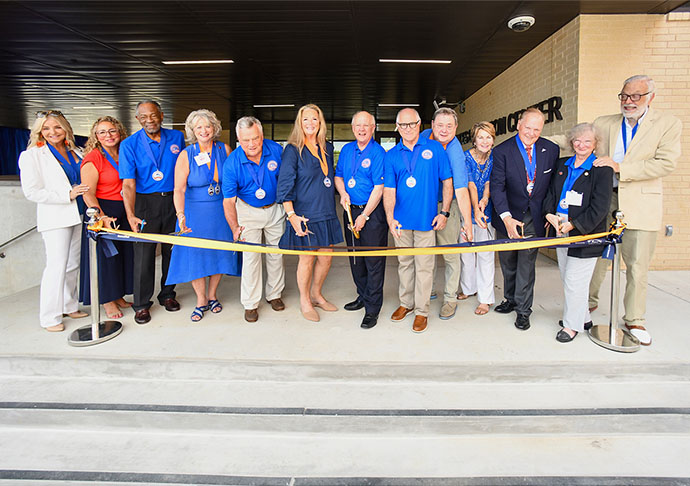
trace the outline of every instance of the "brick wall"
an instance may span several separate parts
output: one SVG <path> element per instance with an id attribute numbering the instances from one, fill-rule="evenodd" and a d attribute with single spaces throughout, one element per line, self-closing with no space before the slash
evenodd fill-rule
<path id="1" fill-rule="evenodd" d="M 652 269 L 688 270 L 690 265 L 690 184 L 690 14 L 684 13 L 665 15 L 583 15 L 573 20 L 466 100 L 466 112 L 459 115 L 459 133 L 467 130 L 478 120 L 493 120 L 553 96 L 561 96 L 563 120 L 545 125 L 544 136 L 563 134 L 577 122 L 591 121 L 600 115 L 620 112 L 617 97 L 624 79 L 635 74 L 648 74 L 656 81 L 657 91 L 652 107 L 677 116 L 683 123 L 682 154 L 675 172 L 664 179 L 664 225 L 674 225 L 673 237 L 666 237 L 660 231 Z M 496 139 L 498 143 L 513 135 L 513 131 Z"/>

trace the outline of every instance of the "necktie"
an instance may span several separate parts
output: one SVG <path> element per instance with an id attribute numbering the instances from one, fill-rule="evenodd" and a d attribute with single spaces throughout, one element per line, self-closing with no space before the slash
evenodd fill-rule
<path id="1" fill-rule="evenodd" d="M 527 153 L 530 164 L 532 163 L 532 148 L 531 146 L 526 148 Z"/>

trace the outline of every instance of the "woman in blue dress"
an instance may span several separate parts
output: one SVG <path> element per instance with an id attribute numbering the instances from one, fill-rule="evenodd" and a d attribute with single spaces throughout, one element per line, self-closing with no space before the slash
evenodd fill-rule
<path id="1" fill-rule="evenodd" d="M 222 129 L 219 121 L 213 112 L 202 109 L 190 113 L 185 122 L 185 129 L 189 145 L 178 157 L 175 170 L 175 185 L 173 198 L 177 217 L 177 233 L 199 238 L 232 241 L 233 237 L 224 215 L 223 198 L 221 191 L 223 164 L 231 150 L 226 144 L 217 141 Z M 217 298 L 217 289 L 223 273 L 239 277 L 241 270 L 241 257 L 239 253 L 174 245 L 166 284 L 175 284 L 190 281 L 197 297 L 197 304 L 191 316 L 192 321 L 197 322 L 202 319 L 205 311 L 219 313 L 223 308 Z"/>
<path id="2" fill-rule="evenodd" d="M 333 157 L 333 146 L 326 141 L 326 125 L 323 113 L 317 105 L 309 104 L 299 108 L 295 123 L 283 153 L 277 188 L 277 202 L 282 203 L 289 223 L 279 243 L 280 248 L 301 249 L 318 246 L 322 256 L 300 256 L 297 269 L 297 281 L 300 294 L 300 306 L 303 316 L 308 320 L 318 322 L 320 318 L 314 306 L 326 311 L 336 311 L 337 307 L 328 301 L 322 294 L 322 288 L 331 265 L 332 255 L 330 246 L 344 241 L 335 208 L 335 197 Z"/>

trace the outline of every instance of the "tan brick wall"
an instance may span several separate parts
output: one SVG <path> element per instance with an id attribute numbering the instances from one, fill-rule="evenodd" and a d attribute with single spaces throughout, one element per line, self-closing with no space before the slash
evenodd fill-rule
<path id="1" fill-rule="evenodd" d="M 683 121 L 682 154 L 675 172 L 664 179 L 664 224 L 674 225 L 674 234 L 669 239 L 660 231 L 652 269 L 690 269 L 690 180 L 690 19 L 686 16 L 670 15 L 584 15 L 573 20 L 465 101 L 467 111 L 459 116 L 459 133 L 467 130 L 478 120 L 492 120 L 553 96 L 561 96 L 563 120 L 546 125 L 543 133 L 547 136 L 561 134 L 578 122 L 591 121 L 599 115 L 619 112 L 619 105 L 616 95 L 621 89 L 623 80 L 634 74 L 648 74 L 656 81 L 657 93 L 652 106 L 676 116 Z M 498 144 L 515 132 L 497 138 Z"/>

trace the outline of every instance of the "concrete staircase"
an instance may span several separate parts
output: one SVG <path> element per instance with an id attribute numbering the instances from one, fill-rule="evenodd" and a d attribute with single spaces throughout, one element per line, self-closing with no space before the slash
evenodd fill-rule
<path id="1" fill-rule="evenodd" d="M 627 485 L 690 484 L 690 364 L 625 365 L 568 363 L 499 365 L 258 362 L 177 359 L 173 360 L 0 356 L 0 484 L 91 484 L 102 485 L 145 484 L 389 485 L 588 484 Z"/>

